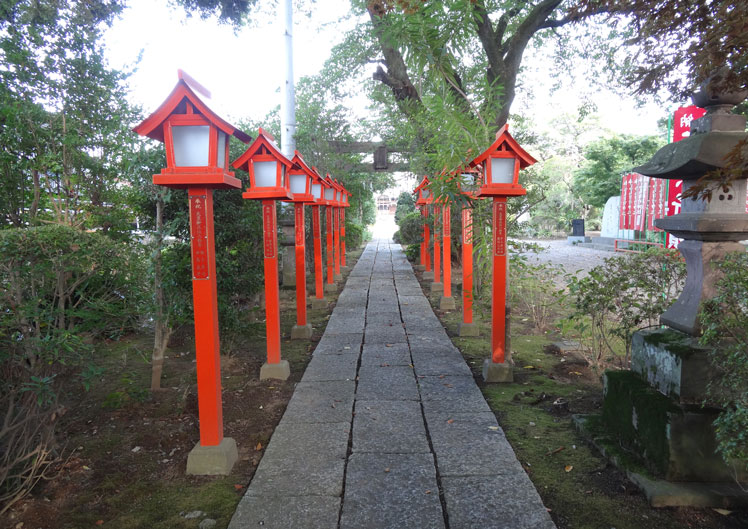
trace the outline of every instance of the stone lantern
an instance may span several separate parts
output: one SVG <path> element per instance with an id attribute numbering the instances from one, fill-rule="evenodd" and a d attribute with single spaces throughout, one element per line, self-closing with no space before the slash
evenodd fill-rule
<path id="1" fill-rule="evenodd" d="M 748 238 L 748 216 L 746 212 L 746 173 L 732 183 L 728 191 L 720 188 L 710 201 L 684 199 L 679 214 L 655 220 L 656 226 L 684 240 L 678 246 L 686 261 L 688 278 L 681 296 L 661 317 L 661 323 L 690 335 L 700 335 L 699 313 L 701 303 L 711 297 L 715 290 L 714 286 L 719 277 L 710 263 L 734 251 L 744 250 L 738 241 Z M 672 143 L 659 150 L 650 161 L 633 170 L 647 176 L 670 179 L 682 179 L 684 192 L 696 184 L 697 180 L 710 171 L 727 167 L 726 156 L 742 141 L 748 139 L 745 116 L 731 114 L 731 108 L 746 98 L 748 91 L 726 94 L 713 93 L 706 84 L 693 97 L 694 104 L 706 109 L 706 115 L 692 122 L 690 136 L 677 143 Z"/>
<path id="2" fill-rule="evenodd" d="M 655 220 L 656 226 L 682 239 L 679 248 L 686 261 L 688 275 L 680 298 L 659 318 L 664 327 L 638 331 L 632 336 L 631 371 L 607 371 L 604 378 L 604 395 L 601 418 L 607 441 L 631 454 L 654 475 L 644 476 L 632 471 L 628 475 L 645 493 L 653 506 L 676 506 L 685 505 L 723 507 L 747 502 L 748 495 L 738 482 L 748 483 L 748 474 L 738 466 L 726 464 L 716 451 L 717 443 L 713 422 L 722 410 L 710 404 L 707 388 L 713 374 L 709 359 L 710 350 L 699 343 L 701 305 L 715 294 L 715 287 L 721 276 L 712 263 L 732 252 L 746 250 L 738 241 L 748 239 L 748 214 L 746 210 L 746 176 L 744 172 L 727 187 L 720 187 L 710 200 L 686 198 L 679 214 Z M 748 96 L 748 91 L 719 93 L 707 81 L 693 97 L 693 103 L 706 109 L 706 115 L 692 122 L 689 137 L 661 148 L 651 160 L 633 170 L 651 177 L 683 180 L 684 191 L 694 186 L 697 180 L 711 171 L 728 167 L 727 155 L 748 138 L 745 117 L 732 114 L 729 110 Z"/>

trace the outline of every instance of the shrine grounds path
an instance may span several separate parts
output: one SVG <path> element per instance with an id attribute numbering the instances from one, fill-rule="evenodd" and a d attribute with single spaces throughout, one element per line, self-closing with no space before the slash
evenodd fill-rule
<path id="1" fill-rule="evenodd" d="M 400 246 L 385 238 L 369 243 L 349 276 L 326 329 L 246 492 L 228 529 L 262 528 L 269 529 L 553 529 L 554 525 L 472 377 L 471 372 L 433 312 Z"/>

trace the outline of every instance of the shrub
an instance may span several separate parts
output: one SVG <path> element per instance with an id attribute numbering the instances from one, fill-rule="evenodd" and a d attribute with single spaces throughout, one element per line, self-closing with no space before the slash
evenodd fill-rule
<path id="1" fill-rule="evenodd" d="M 0 292 L 0 345 L 6 352 L 0 360 L 33 366 L 39 362 L 64 364 L 73 362 L 85 347 L 81 337 L 83 333 L 110 337 L 129 330 L 137 324 L 139 307 L 142 301 L 143 260 L 136 248 L 97 233 L 86 233 L 64 226 L 53 225 L 23 229 L 0 230 L 0 265 L 2 288 Z"/>
<path id="2" fill-rule="evenodd" d="M 564 275 L 564 269 L 559 265 L 554 265 L 547 263 L 531 264 L 524 255 L 512 253 L 510 257 L 510 274 L 509 293 L 512 306 L 521 310 L 530 317 L 536 330 L 545 331 L 553 322 L 554 316 L 565 309 L 567 301 L 566 289 L 561 285 Z"/>
<path id="3" fill-rule="evenodd" d="M 394 240 L 398 243 L 403 245 L 420 244 L 422 239 L 423 227 L 423 220 L 421 216 L 418 212 L 412 212 L 405 215 L 401 220 L 399 225 L 400 229 L 395 233 Z"/>
<path id="4" fill-rule="evenodd" d="M 593 268 L 585 278 L 572 277 L 568 288 L 574 299 L 575 311 L 563 324 L 564 333 L 575 335 L 580 341 L 588 355 L 588 362 L 599 368 L 606 352 L 616 354 L 615 340 L 622 342 L 625 355 L 623 362 L 628 363 L 632 336 L 636 330 L 658 324 L 660 314 L 672 304 L 680 293 L 686 275 L 685 266 L 677 251 L 652 248 L 643 253 L 612 257 L 605 260 L 603 265 Z"/>
<path id="5" fill-rule="evenodd" d="M 345 230 L 346 248 L 351 250 L 359 248 L 363 242 L 364 232 L 364 227 L 360 224 L 346 219 Z"/>
<path id="6" fill-rule="evenodd" d="M 709 397 L 725 409 L 715 422 L 719 452 L 726 461 L 736 462 L 748 469 L 748 253 L 736 253 L 715 264 L 724 276 L 717 284 L 715 297 L 704 303 L 701 315 L 703 332 L 702 343 L 710 346 L 710 361 L 720 375 L 710 383 Z"/>

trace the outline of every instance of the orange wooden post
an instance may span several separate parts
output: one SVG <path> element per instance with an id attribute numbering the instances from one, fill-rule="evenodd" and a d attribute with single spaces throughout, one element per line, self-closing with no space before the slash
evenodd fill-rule
<path id="1" fill-rule="evenodd" d="M 443 295 L 440 301 L 440 310 L 453 310 L 457 307 L 451 292 L 451 209 L 448 204 L 442 207 L 442 225 L 443 247 Z"/>
<path id="2" fill-rule="evenodd" d="M 440 206 L 433 206 L 434 216 L 434 276 L 431 288 L 431 293 L 439 293 L 443 292 L 443 285 L 441 281 L 441 246 L 439 234 L 439 221 L 441 210 Z"/>
<path id="3" fill-rule="evenodd" d="M 325 210 L 326 216 L 326 243 L 327 265 L 327 291 L 335 291 L 334 275 L 333 238 L 333 206 L 326 206 Z"/>
<path id="4" fill-rule="evenodd" d="M 464 207 L 462 211 L 462 235 L 463 239 L 462 256 L 462 284 L 463 318 L 459 328 L 459 335 L 463 337 L 466 336 L 478 336 L 478 330 L 473 321 L 473 238 L 472 215 L 472 208 L 468 207 Z"/>
<path id="5" fill-rule="evenodd" d="M 292 328 L 291 339 L 309 339 L 312 335 L 312 327 L 307 321 L 307 307 L 306 270 L 305 225 L 304 204 L 300 202 L 294 202 L 295 224 L 295 265 L 296 271 L 296 300 L 297 324 Z"/>
<path id="6" fill-rule="evenodd" d="M 432 269 L 432 262 L 430 252 L 430 247 L 431 243 L 430 238 L 430 228 L 428 222 L 428 206 L 424 206 L 424 232 L 425 254 L 425 272 L 433 274 Z"/>
<path id="7" fill-rule="evenodd" d="M 321 232 L 320 205 L 312 205 L 312 216 L 314 251 L 315 287 L 315 299 L 313 302 L 313 308 L 322 308 L 327 305 L 324 296 L 324 285 L 323 274 L 322 253 Z"/>
<path id="8" fill-rule="evenodd" d="M 341 279 L 340 260 L 340 207 L 334 207 L 333 210 L 334 236 L 334 275 L 336 280 Z"/>
<path id="9" fill-rule="evenodd" d="M 492 315 L 492 322 L 491 359 L 493 363 L 504 363 L 506 355 L 505 346 L 506 281 L 507 277 L 507 247 L 506 224 L 506 197 L 495 196 L 493 200 L 493 287 L 492 298 L 493 302 Z"/>
<path id="10" fill-rule="evenodd" d="M 427 236 L 427 232 L 428 228 L 426 223 L 427 219 L 426 205 L 420 208 L 421 215 L 423 218 L 423 239 L 420 245 L 420 256 L 419 263 L 423 268 L 423 270 L 426 270 Z"/>
<path id="11" fill-rule="evenodd" d="M 345 208 L 340 208 L 340 263 L 342 268 L 346 268 L 346 254 L 345 231 Z"/>
<path id="12" fill-rule="evenodd" d="M 276 204 L 274 200 L 262 200 L 263 224 L 264 259 L 266 318 L 267 364 L 279 364 L 281 360 L 279 296 L 277 236 Z"/>
<path id="13" fill-rule="evenodd" d="M 215 255 L 214 246 L 213 189 L 205 187 L 190 187 L 188 191 L 190 210 L 193 298 L 199 411 L 200 441 L 201 446 L 215 446 L 220 444 L 223 439 L 223 426 L 220 369 L 220 357 Z"/>

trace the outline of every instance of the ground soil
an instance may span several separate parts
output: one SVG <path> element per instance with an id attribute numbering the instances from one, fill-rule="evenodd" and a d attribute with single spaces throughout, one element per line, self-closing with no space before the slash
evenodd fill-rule
<path id="1" fill-rule="evenodd" d="M 291 378 L 286 381 L 259 380 L 259 370 L 265 359 L 264 325 L 248 323 L 246 333 L 233 341 L 232 352 L 221 357 L 223 396 L 224 434 L 238 442 L 239 460 L 228 477 L 198 477 L 185 475 L 187 455 L 199 440 L 194 346 L 191 328 L 183 329 L 175 335 L 166 354 L 161 391 L 150 393 L 150 353 L 154 339 L 148 334 L 128 336 L 119 341 L 99 344 L 96 365 L 105 370 L 89 391 L 63 396 L 66 411 L 58 427 L 62 455 L 56 479 L 38 484 L 30 495 L 13 506 L 0 520 L 0 527 L 20 529 L 52 529 L 97 527 L 132 528 L 194 528 L 205 518 L 216 519 L 218 529 L 226 527 L 262 456 L 263 452 L 324 329 L 338 294 L 325 296 L 334 302 L 325 310 L 308 310 L 315 336 L 309 341 L 290 341 L 290 328 L 295 322 L 295 290 L 281 290 L 282 354 L 291 364 Z M 349 265 L 354 265 L 359 252 L 349 252 Z M 199 509 L 202 514 L 193 519 L 185 515 Z"/>

